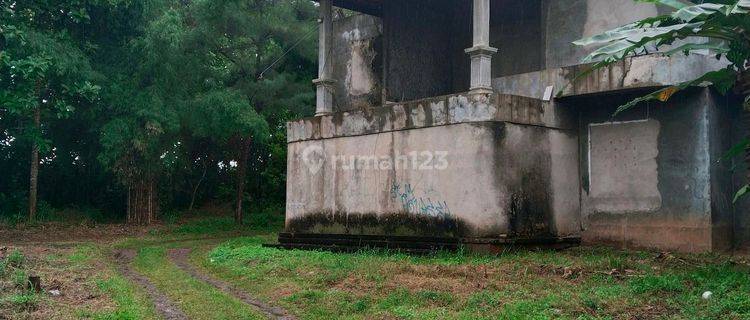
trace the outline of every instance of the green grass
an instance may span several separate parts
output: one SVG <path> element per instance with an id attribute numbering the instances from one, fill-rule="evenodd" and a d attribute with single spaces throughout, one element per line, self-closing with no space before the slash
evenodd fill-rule
<path id="1" fill-rule="evenodd" d="M 567 251 L 511 252 L 495 257 L 459 253 L 440 253 L 433 256 L 417 257 L 390 252 L 370 251 L 348 254 L 308 251 L 287 251 L 261 247 L 262 243 L 272 241 L 273 235 L 232 239 L 211 250 L 194 256 L 194 261 L 218 277 L 231 281 L 267 301 L 284 306 L 305 319 L 359 318 L 442 319 L 609 319 L 636 318 L 695 319 L 750 319 L 750 266 L 729 263 L 726 257 L 707 255 L 683 255 L 671 260 L 663 260 L 648 252 L 628 252 L 602 248 L 579 248 Z M 700 294 L 710 290 L 714 294 L 711 300 L 703 300 Z"/>
<path id="2" fill-rule="evenodd" d="M 0 261 L 0 288 L 4 288 L 0 293 L 0 315 L 6 314 L 11 317 L 29 312 L 35 308 L 40 300 L 39 296 L 33 292 L 28 291 L 28 278 L 26 268 L 26 258 L 19 250 L 14 249 L 9 255 Z"/>
<path id="3" fill-rule="evenodd" d="M 105 279 L 100 279 L 96 280 L 97 287 L 103 292 L 109 295 L 117 305 L 117 310 L 106 312 L 98 312 L 90 315 L 91 318 L 104 320 L 115 319 L 119 320 L 158 319 L 153 306 L 148 298 L 146 298 L 142 292 L 138 292 L 130 282 L 121 276 L 114 275 Z"/>
<path id="4" fill-rule="evenodd" d="M 24 263 L 25 259 L 24 255 L 17 249 L 14 249 L 8 257 L 7 256 L 4 262 L 7 265 L 15 267 L 20 267 Z"/>
<path id="5" fill-rule="evenodd" d="M 133 266 L 148 278 L 190 317 L 196 319 L 263 319 L 258 312 L 232 297 L 192 277 L 172 264 L 165 255 L 169 248 L 192 248 L 191 263 L 206 272 L 232 283 L 264 301 L 286 308 L 302 319 L 630 319 L 750 319 L 750 266 L 731 262 L 729 257 L 714 255 L 658 255 L 654 253 L 585 247 L 562 251 L 509 251 L 497 256 L 477 255 L 464 251 L 439 253 L 429 256 L 412 256 L 390 251 L 365 250 L 352 254 L 295 250 L 289 251 L 262 247 L 263 243 L 275 242 L 277 234 L 265 231 L 269 225 L 236 226 L 230 218 L 194 219 L 182 225 L 175 225 L 140 239 L 129 239 L 110 246 L 91 244 L 79 245 L 65 255 L 47 255 L 48 263 L 72 271 L 87 270 L 97 266 L 93 277 L 89 278 L 98 294 L 105 295 L 114 307 L 103 310 L 76 309 L 78 318 L 95 319 L 159 319 L 152 303 L 140 288 L 117 274 L 112 265 L 96 264 L 111 257 L 110 248 L 134 248 L 138 254 Z M 36 263 L 41 259 L 14 252 L 0 263 L 0 280 L 9 285 L 24 279 L 30 263 Z M 29 309 L 45 307 L 50 298 L 16 289 L 9 293 L 0 292 L 0 308 Z M 713 292 L 713 298 L 705 301 L 700 295 L 707 290 Z"/>
<path id="6" fill-rule="evenodd" d="M 24 308 L 28 307 L 32 307 L 38 303 L 39 299 L 38 295 L 32 292 L 26 292 L 22 293 L 18 293 L 12 294 L 2 299 L 4 302 L 9 303 L 15 306 Z"/>
<path id="7" fill-rule="evenodd" d="M 140 250 L 134 264 L 137 270 L 146 276 L 163 292 L 168 296 L 192 319 L 265 319 L 262 315 L 236 299 L 221 292 L 209 285 L 193 278 L 173 265 L 166 257 L 165 247 L 148 247 Z"/>
<path id="8" fill-rule="evenodd" d="M 107 295 L 114 303 L 116 307 L 114 310 L 101 311 L 97 310 L 92 311 L 88 310 L 77 310 L 79 318 L 103 320 L 135 320 L 142 319 L 146 320 L 159 319 L 149 298 L 140 289 L 116 272 L 111 264 L 107 264 L 108 268 L 102 271 L 91 280 L 102 294 Z M 63 258 L 68 262 L 69 268 L 76 269 L 85 268 L 91 265 L 94 260 L 106 261 L 108 253 L 106 249 L 91 243 L 76 246 L 71 254 Z"/>

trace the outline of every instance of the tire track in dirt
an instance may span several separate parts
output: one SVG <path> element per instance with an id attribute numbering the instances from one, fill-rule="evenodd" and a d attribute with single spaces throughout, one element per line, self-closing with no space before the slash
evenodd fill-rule
<path id="1" fill-rule="evenodd" d="M 115 254 L 115 259 L 118 265 L 118 270 L 123 276 L 137 284 L 143 288 L 152 300 L 158 313 L 166 320 L 188 320 L 188 318 L 176 305 L 172 300 L 158 290 L 154 284 L 144 276 L 135 271 L 130 265 L 136 255 L 136 250 L 118 250 Z"/>
<path id="2" fill-rule="evenodd" d="M 215 278 L 199 271 L 188 262 L 188 257 L 192 249 L 170 249 L 168 253 L 169 258 L 176 266 L 197 279 L 207 283 L 226 293 L 231 295 L 243 302 L 256 308 L 270 319 L 285 320 L 297 320 L 290 313 L 282 308 L 271 306 L 253 297 L 246 292 L 237 288 L 230 284 L 221 280 Z"/>

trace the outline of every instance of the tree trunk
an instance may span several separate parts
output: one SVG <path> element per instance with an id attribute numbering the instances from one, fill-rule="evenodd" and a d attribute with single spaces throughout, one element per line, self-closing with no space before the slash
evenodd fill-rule
<path id="1" fill-rule="evenodd" d="M 243 206 L 244 191 L 246 178 L 247 168 L 249 157 L 249 152 L 251 141 L 249 137 L 245 138 L 241 137 L 239 140 L 240 145 L 239 148 L 240 154 L 238 164 L 236 187 L 235 223 L 242 225 L 243 223 L 243 214 L 242 210 Z"/>
<path id="2" fill-rule="evenodd" d="M 32 146 L 30 164 L 30 174 L 29 197 L 29 220 L 32 221 L 36 220 L 37 208 L 38 175 L 39 167 L 39 148 L 38 141 L 34 140 Z M 41 110 L 39 106 L 34 111 L 33 123 L 35 132 L 39 132 L 40 128 L 41 114 Z"/>
<path id="3" fill-rule="evenodd" d="M 191 200 L 190 204 L 188 212 L 189 211 L 193 211 L 195 203 L 195 202 L 199 188 L 206 176 L 208 166 L 204 158 L 203 163 L 203 170 L 201 178 L 199 179 L 194 188 L 191 196 Z"/>
<path id="4" fill-rule="evenodd" d="M 128 187 L 127 210 L 127 223 L 134 225 L 148 225 L 154 222 L 156 216 L 159 208 L 157 198 L 157 191 L 155 179 L 151 177 L 140 177 L 135 181 L 130 183 Z"/>

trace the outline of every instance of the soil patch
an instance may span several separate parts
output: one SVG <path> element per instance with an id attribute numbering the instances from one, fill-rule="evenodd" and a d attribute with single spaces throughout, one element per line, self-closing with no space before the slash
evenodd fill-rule
<path id="1" fill-rule="evenodd" d="M 41 244 L 58 247 L 71 247 L 77 244 L 93 241 L 101 243 L 104 242 L 110 242 L 130 236 L 142 236 L 146 235 L 151 231 L 163 228 L 162 226 L 152 226 L 148 227 L 140 226 L 133 226 L 122 224 L 75 225 L 59 223 L 46 223 L 41 225 L 23 227 L 21 228 L 6 228 L 0 225 L 0 244 L 7 245 L 32 245 Z"/>
<path id="2" fill-rule="evenodd" d="M 270 319 L 289 320 L 297 319 L 287 311 L 278 307 L 271 306 L 253 297 L 246 292 L 239 289 L 226 282 L 219 280 L 199 271 L 189 263 L 188 259 L 191 249 L 174 249 L 169 251 L 168 255 L 170 259 L 175 265 L 195 278 L 207 283 L 247 304 L 255 307 Z"/>
<path id="3" fill-rule="evenodd" d="M 147 278 L 134 271 L 130 265 L 136 255 L 135 250 L 120 250 L 115 253 L 115 258 L 118 263 L 118 268 L 122 275 L 142 287 L 153 301 L 156 309 L 166 320 L 188 320 L 187 316 L 165 295 L 158 290 Z"/>

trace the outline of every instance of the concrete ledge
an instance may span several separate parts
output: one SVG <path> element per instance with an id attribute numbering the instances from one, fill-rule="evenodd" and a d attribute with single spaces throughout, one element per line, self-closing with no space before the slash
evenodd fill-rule
<path id="1" fill-rule="evenodd" d="M 718 60 L 711 56 L 692 54 L 688 56 L 678 54 L 673 56 L 655 55 L 649 55 L 633 57 L 599 70 L 573 83 L 574 78 L 578 75 L 591 68 L 592 64 L 586 64 L 545 70 L 497 78 L 493 80 L 493 89 L 500 94 L 510 94 L 542 99 L 548 86 L 553 86 L 556 95 L 562 89 L 562 97 L 568 97 L 645 88 L 655 88 L 672 85 L 696 79 L 707 72 L 721 69 L 726 66 L 727 62 Z"/>
<path id="2" fill-rule="evenodd" d="M 497 94 L 474 94 L 464 93 L 437 97 L 403 103 L 393 103 L 377 108 L 362 109 L 354 111 L 336 113 L 331 115 L 301 119 L 287 123 L 288 142 L 293 142 L 365 135 L 412 129 L 467 123 L 493 121 L 542 126 L 557 128 L 545 120 L 545 103 L 540 100 L 520 96 Z M 571 126 L 559 129 L 572 129 Z"/>
<path id="3" fill-rule="evenodd" d="M 591 245 L 598 245 L 605 244 L 621 248 L 670 250 L 682 252 L 710 252 L 716 250 L 712 243 L 712 228 L 708 220 L 694 219 L 693 220 L 676 218 L 670 219 L 651 217 L 647 214 L 642 215 L 615 217 L 610 216 L 607 220 L 600 217 L 595 217 L 591 220 L 586 229 L 582 234 L 584 244 Z"/>

